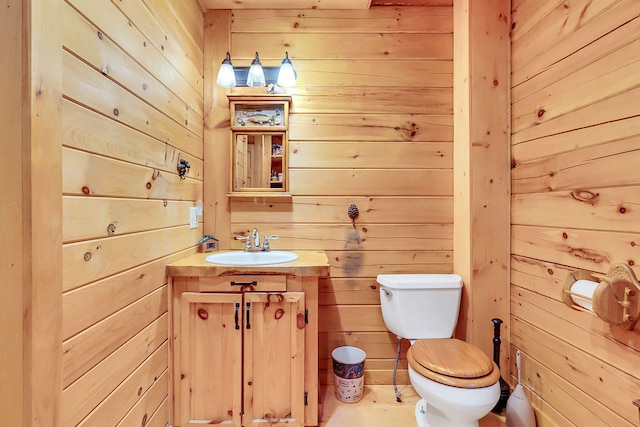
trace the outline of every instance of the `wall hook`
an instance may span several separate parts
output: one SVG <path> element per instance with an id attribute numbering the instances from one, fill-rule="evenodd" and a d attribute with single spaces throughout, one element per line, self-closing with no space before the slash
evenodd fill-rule
<path id="1" fill-rule="evenodd" d="M 353 227 L 356 228 L 355 224 L 355 220 L 359 215 L 359 211 L 356 205 L 355 204 L 351 204 L 348 209 L 348 215 L 352 220 Z"/>
<path id="2" fill-rule="evenodd" d="M 185 179 L 186 174 L 190 168 L 190 164 L 187 160 L 181 159 L 180 158 L 177 168 L 178 173 L 181 179 Z"/>

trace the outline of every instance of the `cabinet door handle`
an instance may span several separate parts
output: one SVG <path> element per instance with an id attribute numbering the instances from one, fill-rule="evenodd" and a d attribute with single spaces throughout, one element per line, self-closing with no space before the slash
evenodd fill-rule
<path id="1" fill-rule="evenodd" d="M 239 317 L 240 303 L 235 303 L 235 328 L 236 330 L 240 329 L 239 322 Z"/>
<path id="2" fill-rule="evenodd" d="M 250 313 L 251 303 L 247 302 L 246 305 L 246 329 L 251 329 L 250 320 Z"/>
<path id="3" fill-rule="evenodd" d="M 230 286 L 257 286 L 258 282 L 254 280 L 255 281 L 247 282 L 240 282 L 230 281 Z"/>

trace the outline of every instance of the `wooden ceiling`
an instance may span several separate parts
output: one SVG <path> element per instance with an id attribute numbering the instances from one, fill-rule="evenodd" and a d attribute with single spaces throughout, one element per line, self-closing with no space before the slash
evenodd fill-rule
<path id="1" fill-rule="evenodd" d="M 452 6 L 454 0 L 399 0 L 395 1 L 391 0 L 200 0 L 203 9 L 361 9 L 367 9 L 373 6 Z"/>

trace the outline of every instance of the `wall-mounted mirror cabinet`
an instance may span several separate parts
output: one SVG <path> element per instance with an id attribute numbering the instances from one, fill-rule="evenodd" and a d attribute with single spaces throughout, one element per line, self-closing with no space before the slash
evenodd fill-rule
<path id="1" fill-rule="evenodd" d="M 291 100 L 291 96 L 273 95 L 250 96 L 244 95 L 229 95 L 231 124 L 231 186 L 229 197 L 267 197 L 286 196 L 290 198 L 288 176 L 288 140 L 287 136 L 289 107 Z"/>

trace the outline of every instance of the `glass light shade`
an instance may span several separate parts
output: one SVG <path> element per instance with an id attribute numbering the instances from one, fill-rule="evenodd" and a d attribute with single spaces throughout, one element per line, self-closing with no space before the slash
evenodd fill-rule
<path id="1" fill-rule="evenodd" d="M 247 86 L 252 87 L 264 87 L 266 84 L 264 72 L 260 62 L 258 53 L 256 52 L 255 58 L 252 62 L 248 73 L 247 80 Z"/>
<path id="2" fill-rule="evenodd" d="M 296 82 L 296 75 L 291 62 L 288 57 L 288 53 L 287 51 L 285 57 L 282 62 L 279 71 L 277 81 L 278 86 L 287 87 L 294 86 Z"/>
<path id="3" fill-rule="evenodd" d="M 217 78 L 216 83 L 221 86 L 227 88 L 236 87 L 236 79 L 234 70 L 230 60 L 230 54 L 227 52 L 226 58 L 223 61 L 219 70 Z"/>

